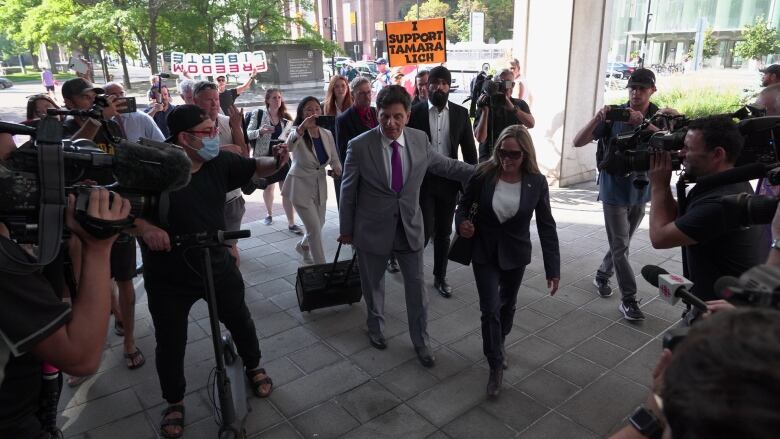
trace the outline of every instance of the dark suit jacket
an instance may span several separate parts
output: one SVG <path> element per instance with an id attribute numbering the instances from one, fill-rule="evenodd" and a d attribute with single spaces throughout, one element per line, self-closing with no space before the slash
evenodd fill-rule
<path id="1" fill-rule="evenodd" d="M 520 205 L 517 213 L 504 223 L 500 223 L 492 207 L 492 202 L 496 183 L 480 173 L 474 175 L 467 185 L 456 212 L 456 230 L 459 230 L 460 223 L 465 220 L 474 200 L 478 201 L 472 259 L 474 263 L 495 265 L 504 270 L 514 269 L 529 264 L 531 260 L 532 246 L 530 238 L 530 222 L 532 215 L 536 212 L 536 224 L 540 239 L 547 279 L 560 278 L 560 253 L 555 221 L 552 215 L 549 199 L 549 188 L 545 177 L 540 174 L 527 174 L 523 176 Z"/>
<path id="2" fill-rule="evenodd" d="M 447 156 L 454 159 L 458 159 L 458 148 L 461 148 L 464 162 L 471 164 L 477 164 L 477 154 L 473 132 L 467 110 L 463 107 L 449 101 L 449 130 L 450 150 Z M 428 101 L 422 101 L 412 107 L 408 126 L 425 132 L 431 142 Z M 457 192 L 461 186 L 456 182 L 438 177 L 429 173 L 424 182 L 423 190 L 445 191 L 453 193 Z"/>
<path id="3" fill-rule="evenodd" d="M 351 107 L 336 118 L 335 134 L 335 138 L 341 164 L 345 163 L 348 142 L 363 133 L 371 129 L 361 123 L 360 118 L 354 107 Z M 372 107 L 371 110 L 376 118 L 377 114 L 376 109 Z"/>

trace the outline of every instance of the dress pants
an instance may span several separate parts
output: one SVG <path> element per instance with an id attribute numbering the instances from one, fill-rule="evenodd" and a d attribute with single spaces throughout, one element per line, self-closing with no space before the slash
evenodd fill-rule
<path id="1" fill-rule="evenodd" d="M 426 246 L 429 239 L 433 239 L 434 253 L 434 261 L 433 274 L 436 279 L 442 279 L 446 277 L 450 239 L 457 200 L 458 191 L 453 191 L 441 184 L 428 184 L 421 198 L 421 208 L 424 220 Z"/>
<path id="2" fill-rule="evenodd" d="M 491 369 L 502 368 L 503 359 L 503 342 L 512 329 L 518 291 L 524 274 L 525 267 L 508 270 L 502 270 L 495 265 L 472 263 L 478 292 L 481 315 L 481 329 L 483 341 L 483 352 L 487 359 Z"/>
<path id="3" fill-rule="evenodd" d="M 428 298 L 424 289 L 423 258 L 422 250 L 415 251 L 411 250 L 402 224 L 399 219 L 391 254 L 377 255 L 357 248 L 357 254 L 362 288 L 367 307 L 367 326 L 370 333 L 377 335 L 384 334 L 384 309 L 385 287 L 384 279 L 387 262 L 391 255 L 395 256 L 399 264 L 404 281 L 405 297 L 410 336 L 412 343 L 415 347 L 422 347 L 429 346 L 429 337 L 427 331 L 427 318 Z"/>
<path id="4" fill-rule="evenodd" d="M 313 260 L 315 264 L 323 264 L 326 262 L 322 240 L 322 230 L 325 220 L 326 207 L 324 202 L 320 202 L 318 195 L 316 194 L 305 203 L 293 203 L 296 211 L 304 224 L 306 232 L 301 242 L 302 245 L 309 246 Z"/>
<path id="5" fill-rule="evenodd" d="M 614 273 L 617 278 L 617 282 L 621 292 L 623 300 L 634 299 L 637 291 L 636 281 L 634 273 L 629 262 L 629 252 L 630 240 L 644 217 L 645 209 L 645 204 L 624 206 L 602 203 L 606 230 L 610 248 L 607 252 L 600 267 L 597 271 L 596 278 L 606 282 Z"/>
<path id="6" fill-rule="evenodd" d="M 176 403 L 184 398 L 186 383 L 184 375 L 184 360 L 187 337 L 188 317 L 191 306 L 197 301 L 204 298 L 203 291 L 193 291 L 189 294 L 184 294 L 178 290 L 171 291 L 160 285 L 147 285 L 149 309 L 154 323 L 156 343 L 156 366 L 163 397 L 168 403 Z M 237 270 L 214 279 L 219 319 L 230 332 L 245 366 L 249 370 L 257 367 L 261 358 L 261 354 L 254 324 L 249 311 L 244 301 L 244 289 L 243 280 Z"/>

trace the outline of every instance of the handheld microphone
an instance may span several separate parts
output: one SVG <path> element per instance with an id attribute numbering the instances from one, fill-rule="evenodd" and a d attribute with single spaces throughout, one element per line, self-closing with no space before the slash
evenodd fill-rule
<path id="1" fill-rule="evenodd" d="M 694 285 L 692 282 L 679 275 L 672 274 L 660 267 L 652 265 L 647 265 L 642 268 L 641 272 L 644 279 L 659 290 L 659 296 L 664 300 L 672 305 L 676 305 L 681 298 L 684 302 L 702 311 L 707 311 L 707 304 L 687 290 Z"/>
<path id="2" fill-rule="evenodd" d="M 120 186 L 139 190 L 156 192 L 163 191 L 173 191 L 183 188 L 189 183 L 191 175 L 191 162 L 184 151 L 173 145 L 141 139 L 141 143 L 130 142 L 125 140 L 121 141 L 115 152 L 112 170 Z"/>

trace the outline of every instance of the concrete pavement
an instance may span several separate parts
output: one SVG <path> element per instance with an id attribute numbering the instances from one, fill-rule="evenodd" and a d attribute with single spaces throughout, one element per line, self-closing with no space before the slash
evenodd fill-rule
<path id="1" fill-rule="evenodd" d="M 251 398 L 253 410 L 247 422 L 248 437 L 257 438 L 579 438 L 604 437 L 624 425 L 626 416 L 647 397 L 650 375 L 661 350 L 660 335 L 678 320 L 681 310 L 659 300 L 653 288 L 638 276 L 639 296 L 647 320 L 636 323 L 625 322 L 618 311 L 619 293 L 605 299 L 598 297 L 591 279 L 608 246 L 594 184 L 566 189 L 550 189 L 561 246 L 562 273 L 561 288 L 553 298 L 547 295 L 538 237 L 533 229 L 534 257 L 527 269 L 518 299 L 515 326 L 507 341 L 509 369 L 505 372 L 503 392 L 495 402 L 485 398 L 488 369 L 482 354 L 478 300 L 471 268 L 450 263 L 448 278 L 455 289 L 452 299 L 441 298 L 432 288 L 432 248 L 425 249 L 426 281 L 430 302 L 429 331 L 438 363 L 431 370 L 420 367 L 408 336 L 401 274 L 386 275 L 387 351 L 378 351 L 368 344 L 365 322 L 364 303 L 303 313 L 298 310 L 294 288 L 299 257 L 294 248 L 299 238 L 289 233 L 280 204 L 275 205 L 274 225 L 266 226 L 259 222 L 264 210 L 260 192 L 248 198 L 246 224 L 253 236 L 240 242 L 247 303 L 255 320 L 265 366 L 276 385 L 269 399 Z M 163 403 L 154 366 L 154 335 L 141 281 L 137 287 L 136 337 L 148 363 L 138 370 L 128 370 L 122 357 L 122 339 L 110 332 L 100 371 L 76 389 L 65 388 L 60 403 L 59 424 L 68 438 L 156 438 Z M 214 363 L 205 302 L 200 301 L 191 310 L 185 363 L 187 420 L 184 438 L 215 438 L 217 430 L 206 384 Z M 647 216 L 632 244 L 631 259 L 637 275 L 644 264 L 657 264 L 672 272 L 681 272 L 680 250 L 653 250 L 647 238 Z M 334 256 L 339 221 L 331 188 L 324 236 L 327 256 Z"/>

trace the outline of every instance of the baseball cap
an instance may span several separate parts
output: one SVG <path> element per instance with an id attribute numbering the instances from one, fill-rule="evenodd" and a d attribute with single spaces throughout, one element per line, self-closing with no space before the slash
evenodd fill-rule
<path id="1" fill-rule="evenodd" d="M 90 90 L 98 94 L 104 94 L 105 92 L 102 88 L 96 87 L 90 82 L 83 78 L 74 78 L 68 80 L 63 83 L 61 91 L 63 98 L 71 99 L 76 96 L 81 95 Z"/>
<path id="2" fill-rule="evenodd" d="M 165 142 L 174 143 L 179 133 L 186 131 L 196 126 L 209 118 L 205 111 L 198 106 L 190 104 L 186 104 L 177 106 L 170 112 L 166 119 L 170 134 Z"/>
<path id="3" fill-rule="evenodd" d="M 631 75 L 629 79 L 627 84 L 627 88 L 635 86 L 639 86 L 649 88 L 655 87 L 655 75 L 651 70 L 643 68 L 637 68 Z"/>
<path id="4" fill-rule="evenodd" d="M 774 74 L 780 77 L 780 64 L 773 64 L 771 65 L 759 70 L 761 73 L 770 74 Z"/>
<path id="5" fill-rule="evenodd" d="M 386 64 L 388 63 L 386 59 L 381 57 L 377 59 L 375 63 L 378 64 Z"/>

